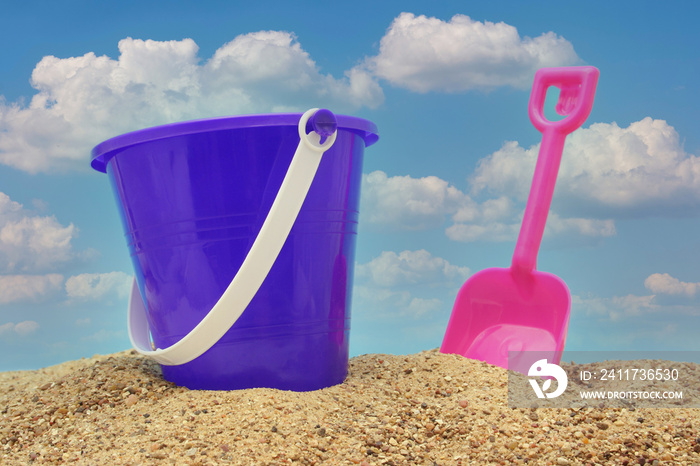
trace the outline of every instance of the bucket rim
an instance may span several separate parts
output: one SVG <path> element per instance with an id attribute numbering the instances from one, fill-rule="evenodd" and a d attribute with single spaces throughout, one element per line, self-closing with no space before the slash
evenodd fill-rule
<path id="1" fill-rule="evenodd" d="M 179 136 L 223 130 L 273 126 L 297 126 L 302 113 L 278 113 L 274 114 L 259 114 L 228 116 L 191 120 L 155 126 L 142 129 L 122 134 L 103 141 L 94 147 L 91 152 L 91 167 L 100 172 L 106 172 L 107 162 L 120 151 L 135 145 Z M 349 130 L 359 135 L 363 138 L 366 148 L 375 143 L 379 138 L 376 125 L 371 121 L 358 117 L 335 114 L 339 129 Z"/>

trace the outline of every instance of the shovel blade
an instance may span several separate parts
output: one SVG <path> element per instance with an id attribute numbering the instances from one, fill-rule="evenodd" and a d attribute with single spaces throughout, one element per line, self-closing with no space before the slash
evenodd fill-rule
<path id="1" fill-rule="evenodd" d="M 570 293 L 565 283 L 554 275 L 543 272 L 519 272 L 509 268 L 490 268 L 477 273 L 464 284 L 458 294 L 441 348 L 441 352 L 458 354 L 526 374 L 533 363 L 545 356 L 550 363 L 559 364 L 565 343 L 571 304 Z"/>

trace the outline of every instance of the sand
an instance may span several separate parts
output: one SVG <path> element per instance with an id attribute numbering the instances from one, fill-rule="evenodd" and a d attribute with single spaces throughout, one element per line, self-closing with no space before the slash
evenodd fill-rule
<path id="1" fill-rule="evenodd" d="M 99 464 L 112 465 L 187 464 L 198 465 L 239 464 L 282 465 L 286 464 L 373 465 L 545 464 L 556 465 L 603 464 L 700 464 L 700 409 L 696 408 L 522 408 L 508 408 L 508 371 L 488 364 L 433 350 L 407 356 L 367 354 L 351 359 L 348 379 L 342 384 L 315 392 L 299 393 L 265 389 L 230 391 L 191 391 L 163 380 L 158 365 L 130 351 L 66 363 L 37 371 L 0 373 L 0 464 Z"/>

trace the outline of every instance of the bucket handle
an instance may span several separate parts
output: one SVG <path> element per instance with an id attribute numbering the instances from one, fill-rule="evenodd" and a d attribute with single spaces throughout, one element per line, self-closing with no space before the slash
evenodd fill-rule
<path id="1" fill-rule="evenodd" d="M 300 141 L 277 195 L 259 233 L 238 272 L 215 305 L 196 327 L 178 342 L 167 348 L 153 349 L 144 301 L 134 278 L 128 305 L 128 332 L 133 348 L 163 365 L 180 365 L 191 361 L 206 352 L 233 326 L 255 295 L 272 267 L 288 236 L 306 197 L 323 155 L 334 144 L 337 134 L 337 123 L 331 111 L 314 108 L 307 111 L 301 116 L 298 126 Z M 307 135 L 306 130 L 309 122 L 313 130 Z"/>

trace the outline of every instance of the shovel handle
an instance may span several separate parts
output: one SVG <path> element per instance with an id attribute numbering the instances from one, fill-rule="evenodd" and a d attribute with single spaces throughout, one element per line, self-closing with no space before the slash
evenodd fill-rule
<path id="1" fill-rule="evenodd" d="M 545 68 L 538 70 L 535 76 L 528 109 L 531 122 L 542 133 L 553 130 L 564 135 L 571 133 L 582 125 L 588 117 L 592 109 L 599 73 L 599 69 L 590 66 L 574 67 Z M 550 121 L 544 115 L 544 104 L 547 90 L 551 85 L 560 89 L 560 94 L 556 109 L 557 113 L 567 118 L 557 121 Z"/>
<path id="2" fill-rule="evenodd" d="M 535 270 L 538 252 L 544 231 L 558 172 L 566 136 L 581 126 L 589 115 L 592 108 L 599 72 L 597 68 L 590 66 L 578 67 L 548 68 L 537 70 L 529 103 L 529 115 L 532 123 L 543 135 L 530 191 L 519 236 L 516 245 L 512 263 L 512 268 L 529 272 Z M 556 112 L 566 117 L 558 121 L 550 121 L 544 115 L 544 103 L 547 89 L 551 86 L 559 87 L 560 91 Z"/>

